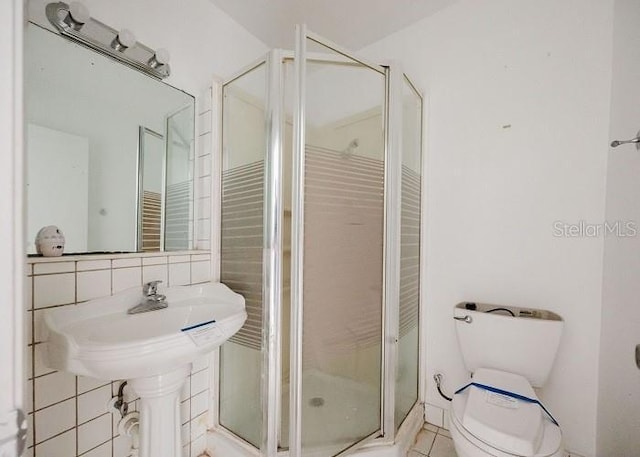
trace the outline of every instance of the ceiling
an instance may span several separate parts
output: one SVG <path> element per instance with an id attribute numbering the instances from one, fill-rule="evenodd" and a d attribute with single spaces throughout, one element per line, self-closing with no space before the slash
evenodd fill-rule
<path id="1" fill-rule="evenodd" d="M 436 12 L 441 9 L 456 2 L 458 0 L 209 0 L 216 5 L 269 47 L 292 49 L 294 41 L 294 25 L 304 22 L 310 30 L 348 49 L 357 50 Z"/>

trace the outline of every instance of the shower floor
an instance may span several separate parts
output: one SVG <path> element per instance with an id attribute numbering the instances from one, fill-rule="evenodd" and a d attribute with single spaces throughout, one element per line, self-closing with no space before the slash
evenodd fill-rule
<path id="1" fill-rule="evenodd" d="M 303 376 L 302 422 L 304 455 L 308 457 L 327 457 L 335 454 L 378 429 L 380 421 L 380 395 L 376 387 L 314 370 L 306 370 Z M 260 442 L 261 419 L 260 398 L 248 398 L 243 390 L 245 396 L 223 405 L 222 417 L 226 418 L 223 425 L 245 440 L 257 446 Z M 282 411 L 281 432 L 279 444 L 285 451 L 289 444 L 289 385 L 284 385 L 282 391 Z"/>
<path id="2" fill-rule="evenodd" d="M 380 422 L 380 393 L 376 387 L 309 369 L 303 376 L 302 421 L 304 456 L 320 455 L 325 456 L 334 455 L 359 440 L 378 430 Z M 282 424 L 280 446 L 286 449 L 289 443 L 289 386 L 285 384 L 282 394 Z"/>

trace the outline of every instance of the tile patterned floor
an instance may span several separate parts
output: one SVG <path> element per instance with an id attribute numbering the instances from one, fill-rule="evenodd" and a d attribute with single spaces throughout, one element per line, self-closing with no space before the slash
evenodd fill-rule
<path id="1" fill-rule="evenodd" d="M 407 457 L 457 457 L 452 439 L 448 430 L 438 427 L 426 422 L 424 426 L 416 436 L 415 444 L 407 454 Z"/>

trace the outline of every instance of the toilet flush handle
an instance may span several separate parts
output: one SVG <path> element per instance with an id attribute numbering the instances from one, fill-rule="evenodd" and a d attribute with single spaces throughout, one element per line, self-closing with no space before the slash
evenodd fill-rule
<path id="1" fill-rule="evenodd" d="M 467 315 L 465 316 L 454 316 L 454 319 L 457 320 L 465 322 L 470 324 L 472 321 L 473 320 L 471 316 Z"/>

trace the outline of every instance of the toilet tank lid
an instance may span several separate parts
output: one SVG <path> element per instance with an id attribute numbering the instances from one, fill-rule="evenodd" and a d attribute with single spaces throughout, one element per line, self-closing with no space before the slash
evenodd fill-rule
<path id="1" fill-rule="evenodd" d="M 457 411 L 454 407 L 454 414 L 459 415 L 458 419 L 467 431 L 482 441 L 500 450 L 520 456 L 532 456 L 536 454 L 542 441 L 544 428 L 542 423 L 546 419 L 538 405 L 522 401 L 472 386 L 459 395 L 466 395 L 464 411 Z M 483 368 L 475 371 L 473 381 L 482 384 L 487 385 L 535 399 L 535 393 L 526 378 L 515 374 L 497 370 Z"/>

